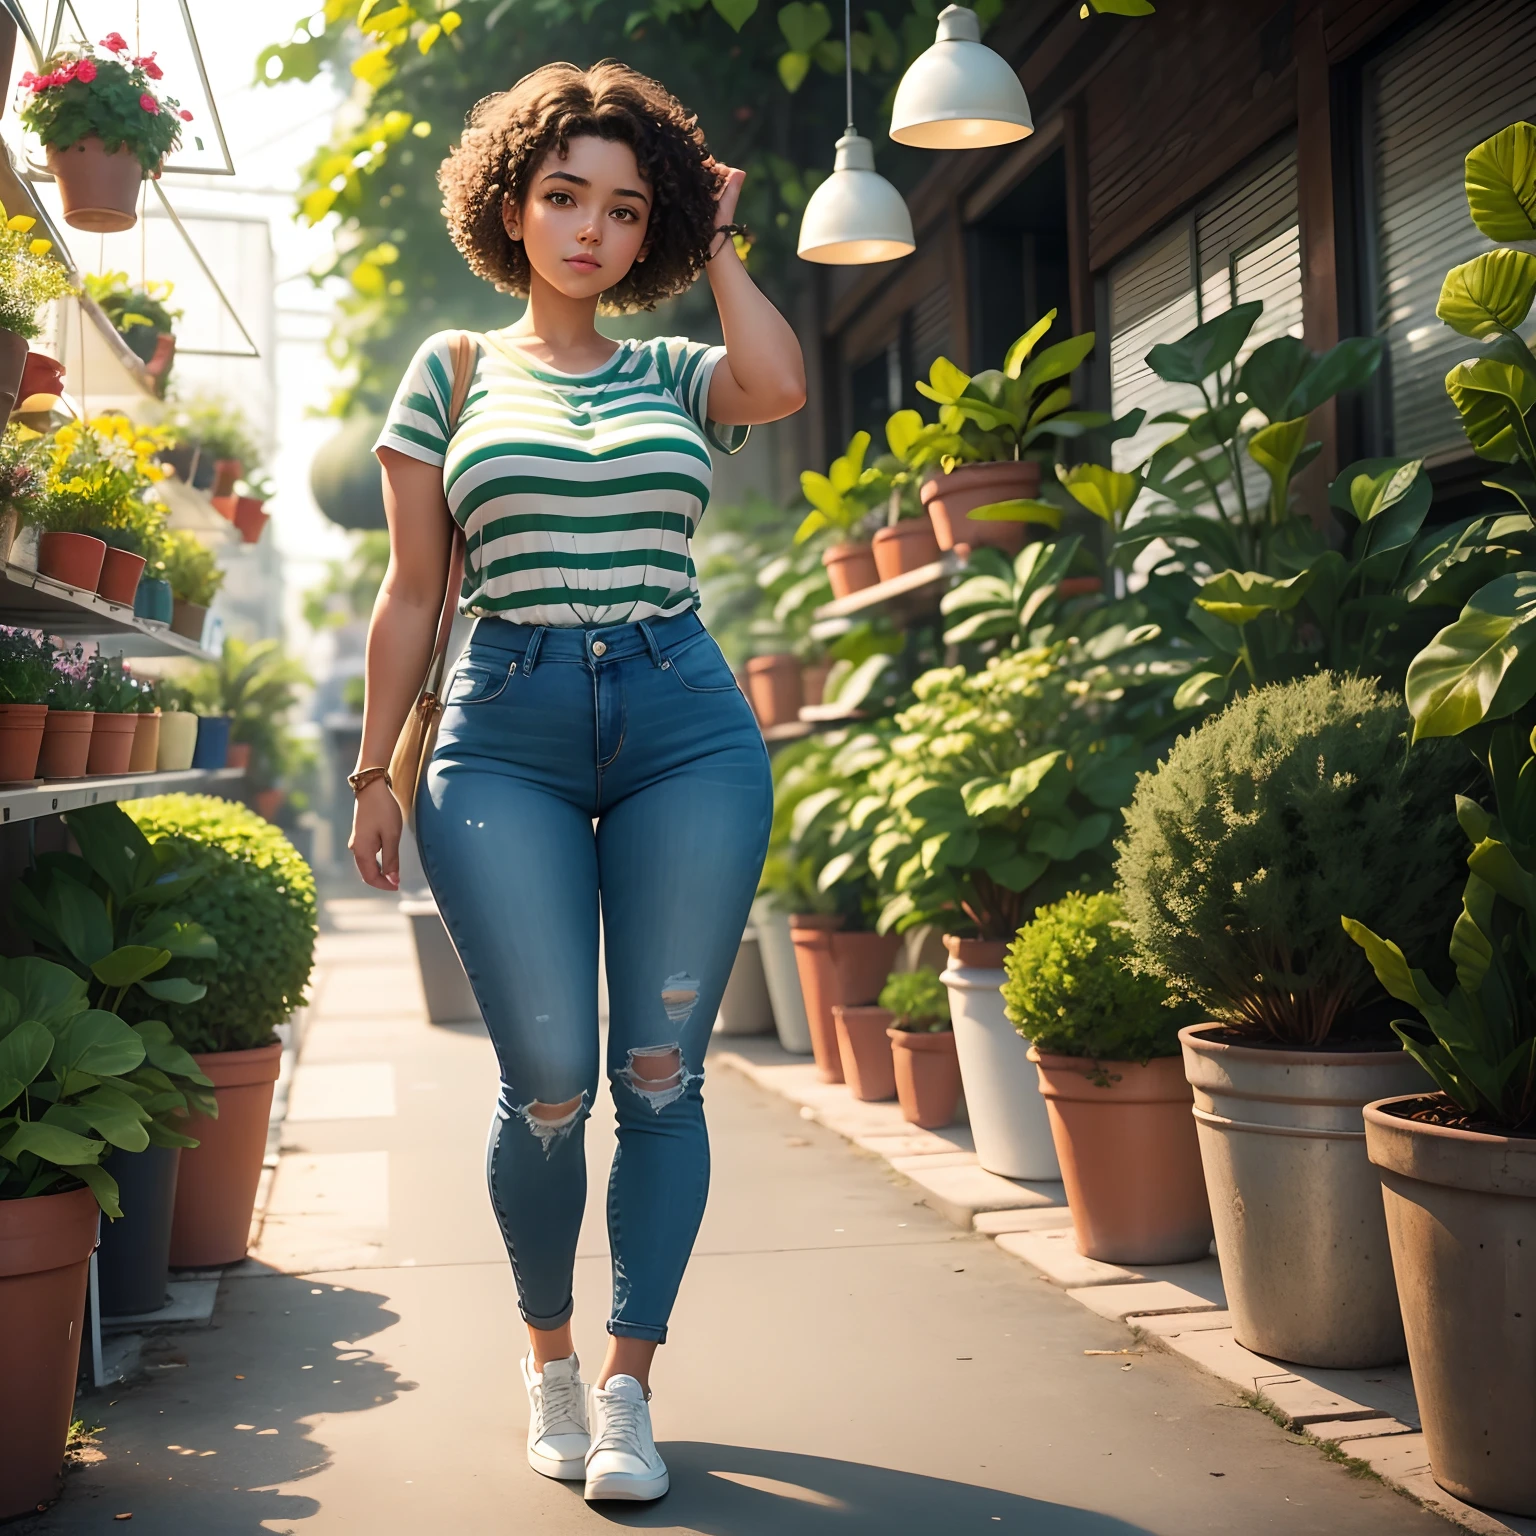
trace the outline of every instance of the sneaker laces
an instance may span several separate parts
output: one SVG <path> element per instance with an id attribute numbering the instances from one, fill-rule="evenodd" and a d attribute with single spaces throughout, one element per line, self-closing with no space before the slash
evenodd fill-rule
<path id="1" fill-rule="evenodd" d="M 605 1395 L 602 1401 L 603 1432 L 592 1448 L 593 1451 L 610 1450 L 625 1452 L 644 1461 L 645 1455 L 641 1430 L 647 1404 L 644 1399 L 637 1400 L 615 1394 L 611 1396 Z"/>
<path id="2" fill-rule="evenodd" d="M 578 1428 L 583 1424 L 583 1387 L 574 1372 L 568 1374 L 542 1376 L 538 1396 L 542 1433 L 550 1433 L 563 1422 Z"/>

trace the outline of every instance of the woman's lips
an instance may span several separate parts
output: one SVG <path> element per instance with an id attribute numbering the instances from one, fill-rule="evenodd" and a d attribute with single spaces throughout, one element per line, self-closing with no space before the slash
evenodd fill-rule
<path id="1" fill-rule="evenodd" d="M 594 271 L 600 269 L 601 263 L 593 258 L 585 256 L 577 256 L 566 259 L 566 264 L 580 271 Z"/>

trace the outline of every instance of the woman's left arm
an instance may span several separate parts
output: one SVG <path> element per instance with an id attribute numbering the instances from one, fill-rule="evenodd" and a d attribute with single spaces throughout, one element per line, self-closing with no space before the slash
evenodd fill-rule
<path id="1" fill-rule="evenodd" d="M 708 277 L 720 318 L 727 356 L 716 366 L 710 382 L 708 416 L 724 425 L 749 425 L 771 422 L 793 414 L 803 406 L 806 396 L 805 368 L 800 343 L 789 323 L 753 282 L 729 236 L 715 236 L 720 247 L 707 263 Z M 732 223 L 745 172 L 728 168 L 717 203 L 716 226 Z"/>

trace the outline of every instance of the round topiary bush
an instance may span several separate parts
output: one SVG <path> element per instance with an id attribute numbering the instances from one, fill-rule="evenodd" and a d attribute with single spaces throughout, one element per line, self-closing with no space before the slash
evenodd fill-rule
<path id="1" fill-rule="evenodd" d="M 1130 968 L 1135 946 L 1118 897 L 1110 893 L 1085 894 L 1078 892 L 1037 910 L 1034 920 L 1021 928 L 1005 957 L 1006 980 L 1002 988 L 1006 1014 L 1017 1030 L 1043 1053 L 1092 1060 L 1146 1062 L 1154 1057 L 1178 1055 L 1177 1028 L 1191 1020 L 1169 1006 L 1167 985 L 1157 977 Z"/>
<path id="2" fill-rule="evenodd" d="M 124 808 L 153 844 L 169 839 L 203 875 L 181 901 L 166 910 L 202 925 L 219 943 L 218 959 L 186 963 L 187 976 L 208 986 L 204 997 L 193 1003 L 157 1002 L 145 996 L 131 996 L 132 1018 L 161 1017 L 168 1023 L 178 1042 L 194 1053 L 245 1050 L 269 1044 L 275 1028 L 300 1004 L 311 973 L 317 927 L 315 884 L 309 866 L 277 828 L 243 805 L 208 796 L 175 794 L 124 803 Z"/>
<path id="3" fill-rule="evenodd" d="M 1251 691 L 1175 743 L 1164 762 L 1139 780 L 1119 848 L 1118 877 L 1139 965 L 1216 1020 L 1250 1036 L 1299 1046 L 1318 1045 L 1335 1029 L 1351 1036 L 1386 1035 L 1391 1010 L 1362 952 L 1341 928 L 1341 913 L 1400 940 L 1408 953 L 1443 949 L 1465 879 L 1465 841 L 1455 819 L 1455 796 L 1476 782 L 1465 748 L 1435 739 L 1410 747 L 1410 718 L 1402 701 L 1368 680 L 1323 674 Z"/>

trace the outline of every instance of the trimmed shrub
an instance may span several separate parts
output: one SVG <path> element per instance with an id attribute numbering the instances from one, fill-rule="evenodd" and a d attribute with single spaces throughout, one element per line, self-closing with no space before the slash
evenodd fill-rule
<path id="1" fill-rule="evenodd" d="M 904 1031 L 923 1032 L 941 1032 L 951 1029 L 949 991 L 934 969 L 926 967 L 912 971 L 891 973 L 879 997 L 877 1005 L 893 1014 L 893 1027 Z"/>

